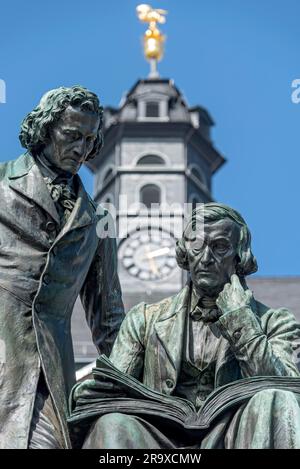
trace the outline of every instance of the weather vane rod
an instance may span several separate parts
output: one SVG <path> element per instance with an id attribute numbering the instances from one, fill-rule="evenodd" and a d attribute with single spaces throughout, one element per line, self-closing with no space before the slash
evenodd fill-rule
<path id="1" fill-rule="evenodd" d="M 143 37 L 144 53 L 146 60 L 148 60 L 150 64 L 150 71 L 149 78 L 155 78 L 159 77 L 157 66 L 158 61 L 162 59 L 164 52 L 164 47 L 165 37 L 157 27 L 157 23 L 164 24 L 166 21 L 165 15 L 167 14 L 167 10 L 157 9 L 153 9 L 150 5 L 146 4 L 139 4 L 136 9 L 137 15 L 140 21 L 143 22 L 149 23 L 149 26 L 145 33 Z"/>

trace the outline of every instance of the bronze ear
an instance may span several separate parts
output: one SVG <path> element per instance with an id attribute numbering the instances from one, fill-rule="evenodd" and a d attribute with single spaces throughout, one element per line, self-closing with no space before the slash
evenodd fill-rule
<path id="1" fill-rule="evenodd" d="M 243 264 L 239 255 L 237 255 L 236 258 L 236 273 L 240 278 L 240 276 L 243 277 L 244 275 L 244 269 Z"/>

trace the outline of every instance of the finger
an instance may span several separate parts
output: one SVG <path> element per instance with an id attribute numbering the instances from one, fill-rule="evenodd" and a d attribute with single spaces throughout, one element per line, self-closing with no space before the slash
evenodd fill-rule
<path id="1" fill-rule="evenodd" d="M 239 289 L 237 288 L 242 288 L 239 278 L 236 274 L 233 274 L 231 277 L 231 283 L 233 287 Z"/>
<path id="2" fill-rule="evenodd" d="M 217 306 L 221 306 L 224 302 L 224 298 L 223 297 L 219 295 L 217 299 L 216 300 L 216 304 Z"/>
<path id="3" fill-rule="evenodd" d="M 253 296 L 253 292 L 249 289 L 248 289 L 244 291 L 246 292 L 245 293 L 247 297 L 247 300 L 251 300 Z"/>

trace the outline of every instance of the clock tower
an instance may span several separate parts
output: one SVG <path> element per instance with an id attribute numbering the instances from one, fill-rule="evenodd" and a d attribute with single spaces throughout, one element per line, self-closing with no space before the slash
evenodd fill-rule
<path id="1" fill-rule="evenodd" d="M 118 109 L 107 107 L 104 111 L 104 146 L 99 155 L 87 164 L 94 174 L 94 196 L 96 203 L 109 204 L 115 209 L 118 241 L 119 273 L 126 310 L 141 301 L 152 303 L 178 292 L 185 281 L 184 274 L 177 266 L 175 256 L 175 241 L 181 235 L 184 221 L 183 217 L 189 209 L 185 204 L 194 206 L 198 203 L 212 201 L 212 177 L 216 170 L 224 163 L 224 159 L 211 142 L 211 129 L 213 121 L 207 110 L 199 106 L 189 107 L 179 90 L 171 80 L 151 76 L 147 79 L 139 80 L 126 95 Z"/>
<path id="2" fill-rule="evenodd" d="M 179 292 L 186 280 L 186 274 L 176 265 L 175 248 L 177 238 L 181 237 L 185 218 L 198 203 L 212 201 L 212 177 L 225 161 L 222 155 L 216 150 L 211 139 L 211 128 L 214 124 L 210 114 L 201 106 L 190 107 L 173 81 L 159 77 L 157 66 L 163 56 L 165 37 L 157 26 L 166 22 L 167 10 L 153 9 L 149 4 L 140 4 L 136 10 L 139 20 L 149 26 L 143 37 L 144 56 L 151 66 L 148 79 L 139 79 L 123 98 L 118 108 L 108 107 L 104 108 L 104 146 L 96 157 L 86 163 L 94 175 L 94 198 L 97 204 L 106 204 L 115 219 L 117 231 L 119 274 L 126 312 L 139 302 L 153 303 Z M 90 333 L 85 323 L 81 303 L 77 300 L 72 321 L 73 338 L 77 363 L 90 362 L 98 355 L 91 342 Z"/>

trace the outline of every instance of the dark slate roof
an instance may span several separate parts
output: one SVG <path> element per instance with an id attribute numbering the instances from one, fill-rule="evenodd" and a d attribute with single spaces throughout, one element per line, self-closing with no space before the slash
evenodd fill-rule
<path id="1" fill-rule="evenodd" d="M 94 174 L 99 170 L 106 155 L 110 153 L 117 140 L 121 138 L 146 138 L 155 136 L 166 138 L 170 138 L 174 136 L 189 135 L 188 139 L 193 143 L 197 142 L 204 152 L 208 154 L 211 161 L 211 169 L 214 173 L 226 160 L 214 147 L 210 134 L 210 128 L 215 124 L 207 109 L 199 105 L 190 107 L 181 93 L 172 80 L 159 78 L 160 79 L 144 79 L 138 80 L 129 92 L 123 98 L 118 108 L 109 106 L 104 108 L 103 121 L 104 145 L 100 152 L 92 159 L 85 163 Z M 139 103 L 143 106 L 148 102 L 162 102 L 167 108 L 167 114 L 161 118 L 140 118 Z"/>
<path id="2" fill-rule="evenodd" d="M 294 313 L 299 323 L 300 321 L 300 276 L 298 277 L 249 277 L 247 282 L 249 287 L 254 293 L 256 299 L 269 306 L 275 308 L 282 307 L 286 307 Z M 85 320 L 85 315 L 83 309 L 79 300 L 77 300 L 74 309 L 72 321 L 72 331 L 75 356 L 75 362 L 88 363 L 94 360 L 98 355 L 96 349 L 92 343 L 91 334 Z"/>

